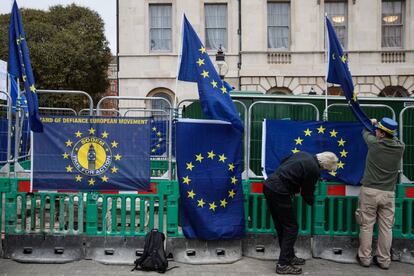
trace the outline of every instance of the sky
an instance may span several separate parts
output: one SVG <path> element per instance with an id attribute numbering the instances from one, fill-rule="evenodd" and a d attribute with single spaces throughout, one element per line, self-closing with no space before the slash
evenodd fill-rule
<path id="1" fill-rule="evenodd" d="M 30 8 L 35 9 L 48 10 L 49 6 L 59 5 L 60 4 L 65 6 L 74 3 L 80 6 L 87 7 L 99 13 L 105 24 L 105 33 L 106 37 L 109 42 L 109 46 L 113 55 L 117 52 L 116 45 L 116 0 L 17 0 L 18 8 Z M 0 0 L 0 14 L 5 14 L 11 12 L 11 8 L 14 0 Z M 24 17 L 23 19 L 23 25 L 24 23 Z"/>

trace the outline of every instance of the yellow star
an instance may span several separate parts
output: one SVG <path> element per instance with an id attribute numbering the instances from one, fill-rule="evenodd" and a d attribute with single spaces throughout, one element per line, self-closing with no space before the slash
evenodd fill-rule
<path id="1" fill-rule="evenodd" d="M 185 177 L 183 177 L 183 183 L 189 185 L 191 181 L 191 179 L 187 176 Z"/>
<path id="2" fill-rule="evenodd" d="M 112 148 L 117 148 L 118 143 L 114 140 L 111 144 Z"/>
<path id="3" fill-rule="evenodd" d="M 294 153 L 300 152 L 301 151 L 296 148 L 296 147 L 292 150 L 290 150 Z"/>
<path id="4" fill-rule="evenodd" d="M 223 94 L 227 93 L 227 89 L 223 86 L 219 89 L 221 90 Z"/>
<path id="5" fill-rule="evenodd" d="M 199 50 L 201 53 L 206 53 L 206 49 L 202 46 Z"/>
<path id="6" fill-rule="evenodd" d="M 210 152 L 208 152 L 208 158 L 212 159 L 213 160 L 216 155 L 217 154 L 214 154 L 213 150 Z"/>
<path id="7" fill-rule="evenodd" d="M 334 52 L 332 55 L 332 59 L 335 60 L 336 58 Z"/>
<path id="8" fill-rule="evenodd" d="M 353 97 L 353 101 L 356 102 L 357 100 L 357 95 L 355 91 L 354 90 Z"/>
<path id="9" fill-rule="evenodd" d="M 209 77 L 209 72 L 204 70 L 203 71 L 201 74 L 203 77 L 204 78 Z"/>
<path id="10" fill-rule="evenodd" d="M 67 147 L 71 147 L 73 142 L 69 140 L 65 142 Z"/>
<path id="11" fill-rule="evenodd" d="M 76 137 L 81 137 L 82 135 L 82 133 L 78 130 L 79 131 L 75 133 Z"/>
<path id="12" fill-rule="evenodd" d="M 154 153 L 155 151 L 156 153 L 156 148 L 155 150 L 154 148 L 150 151 Z"/>
<path id="13" fill-rule="evenodd" d="M 95 134 L 95 129 L 93 128 L 91 128 L 87 131 L 89 131 L 89 134 Z"/>
<path id="14" fill-rule="evenodd" d="M 225 208 L 228 203 L 227 203 L 226 199 L 222 199 L 224 200 L 220 200 L 220 206 L 224 207 Z"/>
<path id="15" fill-rule="evenodd" d="M 224 154 L 221 155 L 219 155 L 219 161 L 224 163 L 227 158 L 227 156 L 226 158 Z"/>
<path id="16" fill-rule="evenodd" d="M 311 130 L 310 131 L 308 127 L 304 132 L 305 134 L 305 136 L 311 136 L 312 131 Z"/>
<path id="17" fill-rule="evenodd" d="M 236 184 L 237 183 L 237 179 L 234 175 L 232 178 L 231 176 L 231 182 L 232 184 Z"/>
<path id="18" fill-rule="evenodd" d="M 341 157 L 347 157 L 348 152 L 347 151 L 346 152 L 344 148 L 340 153 Z"/>
<path id="19" fill-rule="evenodd" d="M 203 208 L 205 204 L 204 200 L 202 199 L 196 201 L 199 203 L 197 205 L 198 207 L 202 207 Z"/>
<path id="20" fill-rule="evenodd" d="M 36 90 L 34 85 L 33 83 L 30 87 L 30 91 L 33 92 L 37 91 Z"/>
<path id="21" fill-rule="evenodd" d="M 229 195 L 230 198 L 234 198 L 235 194 L 236 194 L 234 190 L 230 190 L 228 191 Z"/>
<path id="22" fill-rule="evenodd" d="M 23 82 L 25 82 L 27 78 L 26 74 L 25 76 L 24 74 L 22 77 Z"/>
<path id="23" fill-rule="evenodd" d="M 318 129 L 317 127 L 318 133 L 322 133 L 323 134 L 326 128 L 325 128 L 321 125 Z"/>
<path id="24" fill-rule="evenodd" d="M 200 66 L 205 64 L 204 61 L 204 59 L 201 59 L 199 58 L 196 63 Z"/>
<path id="25" fill-rule="evenodd" d="M 188 193 L 188 197 L 194 199 L 195 194 L 196 195 L 193 190 L 186 192 Z"/>
<path id="26" fill-rule="evenodd" d="M 341 56 L 341 60 L 344 64 L 345 63 L 347 59 L 345 55 L 343 55 Z"/>
<path id="27" fill-rule="evenodd" d="M 234 171 L 235 166 L 231 163 L 229 164 L 228 165 L 228 170 L 230 171 Z"/>
<path id="28" fill-rule="evenodd" d="M 81 182 L 82 178 L 82 176 L 78 175 L 76 177 L 76 182 Z"/>
<path id="29" fill-rule="evenodd" d="M 196 156 L 196 161 L 199 161 L 201 163 L 204 158 L 201 153 L 197 155 Z"/>
<path id="30" fill-rule="evenodd" d="M 156 134 L 157 136 L 161 136 L 161 132 L 159 130 Z"/>
<path id="31" fill-rule="evenodd" d="M 340 163 L 339 161 L 337 167 L 343 169 L 344 169 L 345 162 L 344 164 L 341 160 Z"/>
<path id="32" fill-rule="evenodd" d="M 210 205 L 209 209 L 213 211 L 215 211 L 215 209 L 217 206 L 216 207 L 215 202 L 211 202 L 213 203 L 209 203 L 209 207 Z"/>
<path id="33" fill-rule="evenodd" d="M 72 168 L 69 164 L 66 168 L 67 172 L 72 172 L 73 166 Z"/>
<path id="34" fill-rule="evenodd" d="M 302 140 L 299 136 L 297 139 L 293 139 L 296 141 L 296 145 L 300 144 L 301 146 L 302 144 L 303 138 Z"/>
<path id="35" fill-rule="evenodd" d="M 152 130 L 155 131 L 158 129 L 155 127 L 153 127 Z"/>
<path id="36" fill-rule="evenodd" d="M 336 142 L 338 142 L 338 146 L 344 146 L 346 141 L 345 140 L 344 141 L 342 137 L 341 139 Z"/>
<path id="37" fill-rule="evenodd" d="M 185 168 L 187 169 L 191 171 L 192 171 L 192 170 L 194 166 L 191 161 L 190 163 L 186 163 L 187 167 Z"/>
<path id="38" fill-rule="evenodd" d="M 213 80 L 211 83 L 213 87 L 213 88 L 217 88 L 217 82 Z"/>
<path id="39" fill-rule="evenodd" d="M 337 132 L 333 129 L 334 130 L 330 131 L 330 137 L 338 137 L 336 135 L 339 133 Z"/>
<path id="40" fill-rule="evenodd" d="M 159 142 L 163 142 L 161 141 L 164 139 L 160 138 L 158 140 Z"/>
<path id="41" fill-rule="evenodd" d="M 119 154 L 118 154 L 114 156 L 116 161 L 122 160 L 121 159 L 122 156 Z"/>
<path id="42" fill-rule="evenodd" d="M 93 186 L 95 182 L 96 181 L 92 178 L 88 181 L 90 186 Z"/>
<path id="43" fill-rule="evenodd" d="M 105 130 L 102 134 L 102 138 L 108 138 L 109 132 L 108 134 Z"/>
<path id="44" fill-rule="evenodd" d="M 160 144 L 157 144 L 156 147 L 159 148 L 160 148 Z"/>
<path id="45" fill-rule="evenodd" d="M 116 168 L 115 166 L 111 168 L 112 173 L 117 173 L 118 172 L 118 168 Z"/>
<path id="46" fill-rule="evenodd" d="M 103 176 L 102 178 L 101 176 L 102 182 L 107 182 L 108 181 L 108 177 L 107 176 Z"/>
<path id="47" fill-rule="evenodd" d="M 64 159 L 68 159 L 69 155 L 65 152 L 66 153 L 62 154 Z"/>
<path id="48" fill-rule="evenodd" d="M 330 171 L 329 174 L 333 176 L 336 176 L 337 172 L 335 171 Z"/>

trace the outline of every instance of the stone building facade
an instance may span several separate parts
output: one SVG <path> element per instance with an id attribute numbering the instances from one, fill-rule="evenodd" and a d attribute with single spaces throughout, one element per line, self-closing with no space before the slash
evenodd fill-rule
<path id="1" fill-rule="evenodd" d="M 235 88 L 242 91 L 259 91 L 263 93 L 306 94 L 312 91 L 322 95 L 328 88 L 328 96 L 341 94 L 340 87 L 325 84 L 326 67 L 327 69 L 324 20 L 326 12 L 333 23 L 346 52 L 356 91 L 359 96 L 412 96 L 414 92 L 414 1 L 410 0 L 228 0 L 118 0 L 118 20 L 119 96 L 158 96 L 166 98 L 173 102 L 198 97 L 196 86 L 176 81 L 181 43 L 181 25 L 184 12 L 205 45 L 211 58 L 215 63 L 215 56 L 220 45 L 224 51 L 228 68 L 225 78 Z"/>

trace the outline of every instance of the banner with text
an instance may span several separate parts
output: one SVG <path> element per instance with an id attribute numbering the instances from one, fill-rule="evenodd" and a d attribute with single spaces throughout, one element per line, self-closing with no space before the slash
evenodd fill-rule
<path id="1" fill-rule="evenodd" d="M 133 118 L 65 117 L 41 117 L 44 127 L 44 133 L 33 133 L 33 166 L 32 189 L 47 190 L 95 190 L 99 191 L 108 190 L 142 191 L 149 190 L 150 176 L 150 145 L 151 128 L 150 119 Z"/>

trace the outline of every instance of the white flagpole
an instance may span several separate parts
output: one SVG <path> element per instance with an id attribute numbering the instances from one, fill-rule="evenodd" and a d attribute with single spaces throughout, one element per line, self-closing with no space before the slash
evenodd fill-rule
<path id="1" fill-rule="evenodd" d="M 327 78 L 329 70 L 329 61 L 330 57 L 328 56 L 329 54 L 329 37 L 327 34 L 327 29 L 326 25 L 327 13 L 325 13 L 324 23 L 324 27 L 325 45 L 325 56 L 327 59 L 327 68 L 325 80 L 325 109 L 323 115 L 323 119 L 324 121 L 328 121 L 328 85 Z"/>

